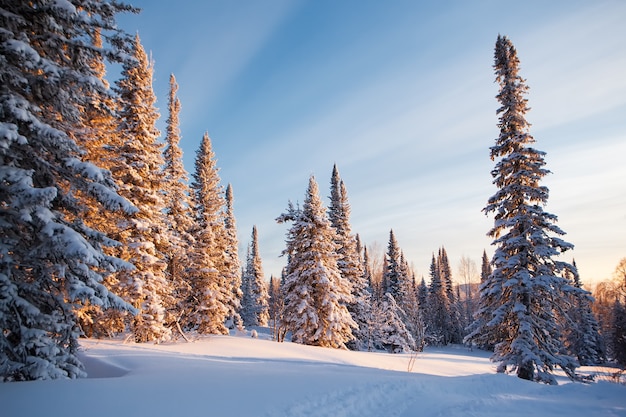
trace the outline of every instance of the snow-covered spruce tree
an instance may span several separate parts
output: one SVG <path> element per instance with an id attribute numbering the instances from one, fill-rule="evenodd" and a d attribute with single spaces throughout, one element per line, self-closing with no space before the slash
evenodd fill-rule
<path id="1" fill-rule="evenodd" d="M 390 230 L 389 239 L 385 260 L 385 266 L 383 272 L 384 293 L 389 293 L 395 298 L 397 298 L 400 292 L 400 287 L 402 278 L 400 258 L 401 252 L 392 229 Z"/>
<path id="2" fill-rule="evenodd" d="M 194 194 L 194 201 L 196 224 L 194 231 L 195 244 L 191 251 L 191 263 L 188 271 L 192 287 L 192 293 L 189 302 L 192 309 L 186 326 L 203 334 L 229 334 L 224 322 L 228 316 L 231 293 L 230 287 L 220 269 L 224 264 L 224 226 L 222 209 L 225 203 L 215 158 L 208 133 L 205 133 L 196 156 L 192 187 Z"/>
<path id="3" fill-rule="evenodd" d="M 559 255 L 574 246 L 555 236 L 565 234 L 556 224 L 557 217 L 542 210 L 548 199 L 548 188 L 540 185 L 540 180 L 550 172 L 545 168 L 544 153 L 531 147 L 534 139 L 529 132 L 529 124 L 524 117 L 528 109 L 525 97 L 528 88 L 519 73 L 519 60 L 514 46 L 507 37 L 498 36 L 495 48 L 495 72 L 500 88 L 497 98 L 502 106 L 498 109 L 500 134 L 491 150 L 491 160 L 499 159 L 491 173 L 498 190 L 483 210 L 486 214 L 495 213 L 494 227 L 488 233 L 496 247 L 492 262 L 493 272 L 481 286 L 480 307 L 475 320 L 480 325 L 465 339 L 482 345 L 496 342 L 492 360 L 499 363 L 498 372 L 513 371 L 522 379 L 554 383 L 553 369 L 557 366 L 573 377 L 577 361 L 562 353 L 564 349 L 561 334 L 556 317 L 565 313 L 562 302 L 579 290 L 569 284 L 561 274 L 572 265 L 554 259 Z"/>
<path id="4" fill-rule="evenodd" d="M 400 282 L 400 290 L 397 301 L 400 306 L 402 313 L 401 318 L 412 337 L 414 345 L 411 345 L 411 349 L 417 351 L 422 351 L 425 344 L 425 326 L 417 295 L 417 284 L 403 253 L 401 253 L 400 262 L 401 267 L 400 270 L 402 278 Z"/>
<path id="5" fill-rule="evenodd" d="M 344 183 L 340 176 L 336 165 L 334 165 L 331 177 L 330 200 L 328 211 L 328 217 L 336 233 L 336 241 L 339 256 L 338 265 L 342 278 L 350 288 L 354 300 L 346 306 L 357 326 L 353 331 L 354 340 L 347 345 L 350 349 L 358 350 L 366 346 L 364 334 L 360 331 L 365 329 L 371 305 L 371 296 L 368 283 L 364 276 L 363 265 L 358 248 L 357 238 L 351 233 L 350 216 L 350 206 L 348 200 L 347 191 Z"/>
<path id="6" fill-rule="evenodd" d="M 427 327 L 426 336 L 428 345 L 446 345 L 452 342 L 453 334 L 453 325 L 450 312 L 450 304 L 445 285 L 440 276 L 441 269 L 437 259 L 433 253 L 430 269 L 430 283 L 427 300 L 428 312 L 425 319 Z"/>
<path id="7" fill-rule="evenodd" d="M 459 302 L 459 298 L 455 293 L 455 288 L 453 283 L 452 272 L 447 254 L 447 252 L 443 246 L 439 250 L 436 262 L 440 279 L 445 288 L 445 294 L 448 300 L 447 305 L 450 327 L 447 331 L 447 337 L 448 343 L 461 343 L 463 339 L 463 331 L 464 331 L 461 318 L 462 314 L 461 313 L 462 310 Z"/>
<path id="8" fill-rule="evenodd" d="M 420 320 L 420 313 L 417 308 L 417 301 L 414 295 L 408 265 L 395 237 L 394 230 L 390 230 L 388 245 L 384 260 L 382 283 L 384 294 L 377 302 L 375 316 L 383 320 L 383 322 L 374 323 L 378 337 L 377 344 L 383 344 L 387 350 L 390 344 L 382 341 L 393 339 L 397 342 L 403 340 L 401 349 L 394 348 L 390 350 L 396 352 L 416 349 L 415 338 L 411 335 L 414 330 L 419 340 L 418 346 L 422 346 L 423 339 L 422 335 L 423 327 Z M 385 323 L 389 320 L 398 321 L 402 324 Z M 391 335 L 392 331 L 398 331 L 397 335 Z M 410 322 L 410 329 L 406 328 Z"/>
<path id="9" fill-rule="evenodd" d="M 240 272 L 240 264 L 238 250 L 238 244 L 236 220 L 234 213 L 234 197 L 232 185 L 228 184 L 226 188 L 225 197 L 224 226 L 224 236 L 223 240 L 224 250 L 224 266 L 222 271 L 229 295 L 226 306 L 228 310 L 226 320 L 226 324 L 228 328 L 241 328 L 243 323 L 239 313 L 242 298 L 241 283 L 242 276 Z"/>
<path id="10" fill-rule="evenodd" d="M 283 254 L 288 256 L 285 280 L 283 287 L 285 306 L 283 320 L 287 328 L 292 331 L 292 341 L 299 343 L 326 347 L 343 348 L 353 338 L 352 330 L 356 325 L 345 305 L 353 301 L 349 286 L 345 284 L 337 265 L 338 258 L 335 231 L 327 217 L 326 210 L 319 196 L 318 186 L 313 176 L 311 176 L 302 210 L 289 206 L 287 212 L 277 218 L 278 223 L 292 222 Z"/>
<path id="11" fill-rule="evenodd" d="M 374 327 L 375 339 L 375 344 L 379 345 L 390 353 L 404 353 L 416 350 L 416 344 L 411 333 L 407 328 L 402 317 L 404 312 L 391 294 L 387 292 L 382 300 L 374 310 L 378 310 Z"/>
<path id="12" fill-rule="evenodd" d="M 241 307 L 241 315 L 245 326 L 267 326 L 269 319 L 269 298 L 268 291 L 263 272 L 261 259 L 258 246 L 258 235 L 256 226 L 253 226 L 252 234 L 251 236 L 252 240 L 248 251 L 246 267 L 242 280 L 245 284 L 243 289 L 245 290 L 244 302 Z"/>
<path id="13" fill-rule="evenodd" d="M 603 364 L 606 359 L 605 348 L 599 330 L 599 325 L 592 311 L 592 307 L 593 299 L 588 291 L 581 291 L 573 294 L 572 298 L 569 303 L 568 316 L 569 321 L 565 321 L 561 324 L 564 329 L 565 343 L 568 353 L 577 358 L 580 365 L 585 366 Z M 582 289 L 582 285 L 575 261 L 571 263 L 574 269 L 566 272 L 565 276 L 577 288 Z"/>
<path id="14" fill-rule="evenodd" d="M 184 316 L 188 314 L 188 307 L 186 303 L 190 295 L 191 286 L 188 279 L 187 270 L 189 263 L 188 253 L 195 243 L 191 233 L 194 226 L 192 211 L 193 206 L 190 189 L 188 185 L 188 174 L 183 165 L 183 153 L 179 145 L 181 138 L 179 126 L 180 101 L 177 96 L 178 87 L 175 77 L 171 73 L 170 78 L 168 102 L 168 116 L 166 127 L 165 147 L 163 155 L 165 164 L 163 171 L 164 179 L 165 212 L 168 231 L 168 242 L 166 257 L 168 278 L 172 286 L 175 305 L 172 306 L 172 318 L 176 323 L 185 322 Z"/>
<path id="15" fill-rule="evenodd" d="M 167 326 L 167 308 L 172 305 L 172 286 L 166 275 L 167 262 L 165 253 L 169 245 L 169 238 L 165 220 L 163 190 L 167 187 L 162 171 L 164 165 L 163 146 L 158 140 L 160 133 L 156 127 L 159 114 L 155 106 L 156 100 L 152 85 L 153 65 L 148 58 L 137 33 L 134 40 L 132 54 L 134 62 L 124 64 L 121 78 L 116 82 L 119 96 L 119 122 L 118 133 L 122 142 L 111 170 L 113 176 L 119 187 L 119 193 L 133 203 L 140 210 L 132 217 L 121 221 L 115 234 L 121 243 L 120 257 L 136 266 L 135 270 L 122 272 L 117 275 L 118 285 L 114 290 L 140 311 L 131 321 L 131 328 L 136 342 L 161 341 L 169 339 L 172 331 Z"/>
<path id="16" fill-rule="evenodd" d="M 113 271 L 132 267 L 119 259 L 105 254 L 102 248 L 115 244 L 103 234 L 90 228 L 81 219 L 89 208 L 80 196 L 91 196 L 100 211 L 121 210 L 130 215 L 135 208 L 116 193 L 114 183 L 107 172 L 84 160 L 84 136 L 74 140 L 75 131 L 84 131 L 80 115 L 90 100 L 100 97 L 103 101 L 108 91 L 91 64 L 102 57 L 121 62 L 123 55 L 119 48 L 128 45 L 127 35 L 114 29 L 116 13 L 131 10 L 126 4 L 84 0 L 77 9 L 71 3 L 4 1 L 0 10 L 0 216 L 0 381 L 49 379 L 84 376 L 84 368 L 76 356 L 80 331 L 74 311 L 80 302 L 108 308 L 133 309 L 128 304 L 108 291 L 102 284 L 102 271 Z M 100 30 L 108 46 L 104 49 L 92 45 L 91 35 Z"/>

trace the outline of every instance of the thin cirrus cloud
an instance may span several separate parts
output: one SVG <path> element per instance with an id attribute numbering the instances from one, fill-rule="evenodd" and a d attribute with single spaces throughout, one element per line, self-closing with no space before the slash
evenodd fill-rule
<path id="1" fill-rule="evenodd" d="M 623 186 L 626 172 L 615 156 L 625 152 L 626 55 L 624 51 L 626 4 L 618 1 L 528 1 L 442 2 L 430 5 L 409 1 L 386 2 L 276 1 L 259 2 L 208 1 L 200 5 L 181 0 L 175 9 L 163 1 L 137 1 L 146 11 L 141 15 L 123 20 L 128 31 L 138 30 L 147 50 L 151 50 L 156 63 L 155 88 L 165 120 L 168 74 L 174 72 L 180 85 L 182 145 L 187 169 L 192 172 L 194 155 L 205 129 L 211 134 L 223 183 L 232 183 L 242 255 L 254 224 L 259 229 L 259 244 L 267 276 L 278 275 L 285 260 L 279 256 L 288 226 L 274 222 L 290 201 L 303 201 L 309 175 L 315 175 L 324 199 L 327 195 L 332 167 L 336 163 L 347 186 L 352 210 L 352 227 L 368 245 L 385 247 L 391 227 L 418 275 L 427 277 L 432 253 L 444 244 L 452 261 L 466 255 L 478 262 L 483 250 L 491 251 L 486 234 L 493 222 L 480 211 L 496 188 L 491 184 L 489 150 L 498 134 L 493 66 L 493 46 L 498 33 L 509 36 L 519 51 L 522 76 L 528 80 L 531 132 L 537 140 L 536 148 L 547 151 L 547 167 L 555 173 L 545 178 L 552 195 L 547 210 L 558 215 L 567 239 L 576 245 L 575 255 L 583 281 L 607 279 L 624 253 L 620 230 L 626 230 Z M 611 219 L 612 224 L 604 224 L 595 218 Z"/>
<path id="2" fill-rule="evenodd" d="M 253 3 L 241 13 L 234 9 L 227 7 L 216 15 L 206 19 L 200 27 L 196 28 L 192 37 L 185 46 L 187 50 L 186 57 L 178 71 L 181 80 L 187 81 L 180 88 L 180 98 L 185 104 L 186 111 L 182 118 L 182 123 L 189 125 L 197 125 L 199 120 L 205 119 L 207 114 L 219 113 L 223 102 L 227 101 L 231 92 L 236 90 L 242 72 L 246 71 L 252 61 L 284 19 L 288 16 L 291 10 L 289 2 L 272 2 L 272 7 L 264 7 L 263 2 Z M 202 134 L 197 130 L 195 134 Z M 204 129 L 210 129 L 209 125 Z"/>

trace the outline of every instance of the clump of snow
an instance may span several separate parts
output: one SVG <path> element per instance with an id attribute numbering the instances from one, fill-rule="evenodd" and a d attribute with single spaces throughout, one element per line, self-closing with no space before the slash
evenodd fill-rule
<path id="1" fill-rule="evenodd" d="M 274 342 L 265 338 L 265 334 L 260 327 L 257 339 L 240 332 L 239 336 L 208 336 L 186 343 L 138 344 L 115 340 L 83 340 L 81 357 L 88 373 L 88 379 L 0 384 L 0 400 L 3 415 L 10 416 L 123 416 L 127 415 L 158 416 L 265 416 L 269 417 L 332 416 L 482 416 L 626 416 L 626 387 L 606 382 L 587 384 L 571 383 L 564 377 L 559 379 L 560 385 L 550 386 L 521 380 L 513 376 L 497 374 L 487 352 L 470 351 L 463 347 L 429 348 L 418 354 L 411 372 L 407 372 L 413 355 L 372 352 L 359 352 Z"/>

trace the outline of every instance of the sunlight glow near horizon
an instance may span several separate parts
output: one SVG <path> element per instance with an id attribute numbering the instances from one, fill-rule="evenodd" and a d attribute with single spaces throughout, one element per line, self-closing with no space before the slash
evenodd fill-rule
<path id="1" fill-rule="evenodd" d="M 379 2 L 286 1 L 196 2 L 182 0 L 173 7 L 170 2 L 140 0 L 130 2 L 145 11 L 120 18 L 120 26 L 130 32 L 137 31 L 155 62 L 154 87 L 161 113 L 160 128 L 164 132 L 169 74 L 174 73 L 180 88 L 182 145 L 187 171 L 193 172 L 193 161 L 204 130 L 210 133 L 223 185 L 232 183 L 242 259 L 255 224 L 266 277 L 279 275 L 286 259 L 279 257 L 289 225 L 277 225 L 274 219 L 286 209 L 288 201 L 303 202 L 309 175 L 314 174 L 327 205 L 332 166 L 336 163 L 346 185 L 352 210 L 351 225 L 366 245 L 386 249 L 390 229 L 394 229 L 399 244 L 418 275 L 427 279 L 432 253 L 445 246 L 455 273 L 461 256 L 469 257 L 479 265 L 483 250 L 494 252 L 486 235 L 494 220 L 480 212 L 493 192 L 489 151 L 497 135 L 497 92 L 493 72 L 493 47 L 498 33 L 509 36 L 519 52 L 522 74 L 530 88 L 528 121 L 538 149 L 546 152 L 550 198 L 546 211 L 557 215 L 566 239 L 577 247 L 565 259 L 575 258 L 584 283 L 609 279 L 620 259 L 626 256 L 626 168 L 622 158 L 626 151 L 626 26 L 626 4 L 619 1 L 531 1 L 526 3 L 485 1 L 474 4 L 460 1 L 429 5 L 409 1 Z"/>

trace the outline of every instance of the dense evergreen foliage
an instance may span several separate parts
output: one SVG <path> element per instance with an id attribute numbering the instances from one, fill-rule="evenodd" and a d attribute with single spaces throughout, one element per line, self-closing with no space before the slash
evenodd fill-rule
<path id="1" fill-rule="evenodd" d="M 3 2 L 0 19 L 0 214 L 0 380 L 9 381 L 84 376 L 83 367 L 76 356 L 79 331 L 75 309 L 86 303 L 106 308 L 129 309 L 129 305 L 107 290 L 102 284 L 104 271 L 117 271 L 130 267 L 127 263 L 107 254 L 103 248 L 116 245 L 100 231 L 88 227 L 82 219 L 90 208 L 83 196 L 89 196 L 89 203 L 101 211 L 122 210 L 129 216 L 137 210 L 115 192 L 115 184 L 108 173 L 83 159 L 84 141 L 90 140 L 80 113 L 93 99 L 105 103 L 106 89 L 94 64 L 107 58 L 121 61 L 129 41 L 124 34 L 115 30 L 115 14 L 130 9 L 122 4 L 84 0 L 82 9 L 73 9 L 51 2 L 35 7 L 29 2 Z M 112 47 L 102 48 L 91 44 L 95 33 L 101 34 Z"/>

